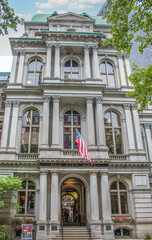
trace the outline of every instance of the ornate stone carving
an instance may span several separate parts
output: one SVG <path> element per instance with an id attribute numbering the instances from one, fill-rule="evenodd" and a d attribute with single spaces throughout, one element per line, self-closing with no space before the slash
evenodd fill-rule
<path id="1" fill-rule="evenodd" d="M 92 104 L 94 99 L 94 97 L 88 96 L 90 97 L 86 97 L 86 100 L 87 104 Z"/>
<path id="2" fill-rule="evenodd" d="M 49 103 L 50 99 L 50 96 L 48 95 L 44 95 L 43 98 L 43 102 L 45 102 Z"/>
<path id="3" fill-rule="evenodd" d="M 16 100 L 17 101 L 13 101 L 13 106 L 15 107 L 19 107 L 20 105 L 20 101 Z"/>
<path id="4" fill-rule="evenodd" d="M 125 110 L 130 110 L 130 104 L 126 103 L 124 104 L 123 105 L 123 106 Z"/>
<path id="5" fill-rule="evenodd" d="M 20 55 L 24 56 L 26 52 L 24 49 L 20 49 L 19 51 Z"/>
<path id="6" fill-rule="evenodd" d="M 59 95 L 54 95 L 53 97 L 52 95 L 53 103 L 59 103 L 60 97 Z"/>
<path id="7" fill-rule="evenodd" d="M 138 106 L 137 104 L 131 104 L 131 108 L 134 110 L 137 110 Z"/>
<path id="8" fill-rule="evenodd" d="M 46 47 L 48 48 L 52 48 L 53 46 L 54 45 L 50 42 L 46 42 Z"/>
<path id="9" fill-rule="evenodd" d="M 6 100 L 5 105 L 5 107 L 11 107 L 12 103 L 12 101 L 10 100 Z"/>
<path id="10" fill-rule="evenodd" d="M 144 126 L 147 130 L 148 129 L 152 126 L 152 124 L 148 123 L 145 123 Z"/>
<path id="11" fill-rule="evenodd" d="M 97 96 L 96 98 L 95 96 L 96 102 L 96 104 L 101 104 L 103 101 L 103 96 Z"/>

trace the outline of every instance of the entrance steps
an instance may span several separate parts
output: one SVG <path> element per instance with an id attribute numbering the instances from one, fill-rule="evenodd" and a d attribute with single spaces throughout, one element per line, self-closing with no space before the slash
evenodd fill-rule
<path id="1" fill-rule="evenodd" d="M 60 231 L 59 235 L 58 235 L 54 238 L 52 239 L 61 240 L 98 240 L 98 239 L 92 236 L 91 237 L 91 233 L 89 229 L 85 226 L 77 226 L 65 227 L 64 225 L 63 230 L 63 239 L 62 236 L 62 229 L 60 229 Z"/>

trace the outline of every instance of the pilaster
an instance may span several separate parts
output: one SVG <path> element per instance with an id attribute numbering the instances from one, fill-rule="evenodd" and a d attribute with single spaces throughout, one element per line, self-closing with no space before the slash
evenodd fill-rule
<path id="1" fill-rule="evenodd" d="M 90 97 L 90 96 L 86 98 L 87 108 L 87 130 L 88 144 L 88 148 L 90 147 L 94 147 L 95 145 L 95 131 L 94 122 L 94 118 L 93 103 L 94 97 Z"/>
<path id="2" fill-rule="evenodd" d="M 126 87 L 127 86 L 125 73 L 124 68 L 123 60 L 122 55 L 119 55 L 118 57 L 119 69 L 121 84 L 122 88 L 124 85 Z"/>
<path id="3" fill-rule="evenodd" d="M 55 46 L 55 63 L 54 74 L 54 78 L 60 78 L 60 46 L 61 45 L 57 44 Z"/>
<path id="4" fill-rule="evenodd" d="M 98 50 L 98 46 L 93 46 L 92 50 L 93 52 L 92 60 L 93 74 L 93 79 L 100 79 L 99 63 L 98 55 L 97 50 Z"/>
<path id="5" fill-rule="evenodd" d="M 144 125 L 146 137 L 147 142 L 148 152 L 150 162 L 152 162 L 152 139 L 151 124 L 149 123 L 145 123 Z"/>
<path id="6" fill-rule="evenodd" d="M 90 62 L 89 48 L 90 47 L 86 45 L 84 48 L 84 79 L 91 79 L 91 75 Z"/>
<path id="7" fill-rule="evenodd" d="M 48 95 L 44 95 L 43 98 L 43 119 L 42 136 L 41 147 L 44 148 L 48 148 L 49 144 L 49 108 L 50 96 Z"/>
<path id="8" fill-rule="evenodd" d="M 13 52 L 13 60 L 11 70 L 10 78 L 9 82 L 10 84 L 14 84 L 16 80 L 17 65 L 18 56 L 18 52 L 19 51 L 15 50 Z"/>
<path id="9" fill-rule="evenodd" d="M 52 131 L 52 146 L 50 147 L 55 148 L 59 148 L 59 106 L 60 96 L 56 95 L 54 95 L 53 97 L 52 95 L 53 105 L 53 116 Z"/>
<path id="10" fill-rule="evenodd" d="M 22 84 L 23 82 L 23 77 L 24 65 L 25 51 L 26 50 L 20 50 L 19 66 L 18 68 L 17 81 L 18 84 Z"/>
<path id="11" fill-rule="evenodd" d="M 52 52 L 52 44 L 49 42 L 46 43 L 47 49 L 47 53 L 46 66 L 46 70 L 45 77 L 47 78 L 51 78 L 51 66 Z"/>

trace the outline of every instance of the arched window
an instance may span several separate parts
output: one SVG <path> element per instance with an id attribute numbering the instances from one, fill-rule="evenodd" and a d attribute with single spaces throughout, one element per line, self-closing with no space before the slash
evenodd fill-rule
<path id="1" fill-rule="evenodd" d="M 118 228 L 120 229 L 117 229 L 114 231 L 116 239 L 122 239 L 122 237 L 126 238 L 131 237 L 131 231 L 127 229 L 123 228 Z"/>
<path id="2" fill-rule="evenodd" d="M 33 182 L 29 180 L 24 180 L 22 183 L 22 189 L 18 191 L 18 201 L 20 206 L 22 206 L 22 208 L 20 212 L 18 213 L 23 214 L 28 214 L 30 215 L 35 213 L 35 192 L 36 194 L 35 186 Z"/>
<path id="3" fill-rule="evenodd" d="M 78 63 L 75 61 L 71 59 L 67 61 L 66 60 L 64 67 L 64 79 L 78 79 L 79 77 L 79 70 Z"/>
<path id="4" fill-rule="evenodd" d="M 39 113 L 35 110 L 29 110 L 23 115 L 22 128 L 21 145 L 21 153 L 38 153 L 39 135 Z"/>
<path id="5" fill-rule="evenodd" d="M 109 153 L 112 154 L 122 154 L 122 144 L 121 127 L 120 119 L 119 115 L 114 112 L 110 111 L 104 115 L 105 132 L 106 138 L 106 145 L 107 145 L 109 149 Z"/>
<path id="6" fill-rule="evenodd" d="M 109 62 L 107 61 L 105 61 L 101 63 L 100 66 L 100 73 L 101 77 L 103 80 L 103 81 L 107 83 L 107 87 L 115 87 L 115 84 L 114 71 L 113 65 Z"/>
<path id="7" fill-rule="evenodd" d="M 67 149 L 75 149 L 77 148 L 77 144 L 75 143 L 76 137 L 76 127 L 78 128 L 79 132 L 81 132 L 80 121 L 80 117 L 79 113 L 73 110 L 69 110 L 71 111 L 67 111 L 64 116 L 64 148 Z"/>
<path id="8" fill-rule="evenodd" d="M 27 85 L 31 86 L 33 85 L 37 85 L 35 86 L 39 85 L 42 79 L 42 68 L 43 66 L 41 61 L 37 59 L 33 60 L 29 63 L 28 68 L 27 84 Z"/>
<path id="9" fill-rule="evenodd" d="M 125 185 L 120 181 L 116 180 L 118 181 L 113 182 L 111 185 L 110 190 L 111 202 L 111 206 L 112 214 L 127 214 L 128 212 L 128 208 L 127 193 L 127 189 Z"/>

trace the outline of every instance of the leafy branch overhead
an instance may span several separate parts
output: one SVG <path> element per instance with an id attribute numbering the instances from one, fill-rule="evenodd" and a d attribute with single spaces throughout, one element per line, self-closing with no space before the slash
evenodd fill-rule
<path id="1" fill-rule="evenodd" d="M 17 25 L 19 24 L 23 24 L 23 18 L 22 20 L 19 16 L 15 15 L 14 10 L 14 9 L 9 6 L 8 0 L 1 0 L 0 3 L 0 35 L 8 34 L 8 28 L 12 28 L 13 30 L 17 31 Z"/>
<path id="2" fill-rule="evenodd" d="M 119 53 L 123 51 L 128 54 L 132 53 L 131 52 L 131 42 L 134 38 L 135 41 L 140 43 L 139 47 L 139 51 L 142 55 L 144 49 L 151 45 L 152 45 L 152 1 L 150 0 L 108 0 L 108 9 L 106 13 L 105 12 L 105 17 L 108 23 L 112 24 L 111 33 L 113 38 L 106 38 L 103 42 L 104 46 L 105 45 L 111 44 L 116 47 Z M 150 65 L 146 68 L 140 68 L 134 65 L 133 67 L 134 73 L 130 75 L 129 80 L 133 84 L 134 90 L 127 94 L 127 96 L 135 96 L 136 101 L 139 105 L 139 111 L 145 109 L 148 105 L 148 104 L 152 105 L 152 65 Z"/>

